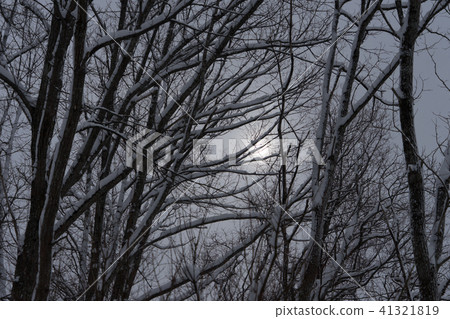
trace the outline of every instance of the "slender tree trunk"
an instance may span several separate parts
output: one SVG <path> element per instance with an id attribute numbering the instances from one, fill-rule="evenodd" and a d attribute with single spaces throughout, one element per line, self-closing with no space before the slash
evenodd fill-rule
<path id="1" fill-rule="evenodd" d="M 450 140 L 448 143 L 446 154 L 436 179 L 436 196 L 435 200 L 434 223 L 432 231 L 431 244 L 432 263 L 437 276 L 439 270 L 443 247 L 445 230 L 445 223 L 446 215 L 445 215 L 449 205 L 449 196 L 450 174 Z M 437 296 L 439 299 L 443 291 L 440 291 L 438 283 L 437 284 L 438 289 Z"/>
<path id="2" fill-rule="evenodd" d="M 401 43 L 400 72 L 400 87 L 399 104 L 403 146 L 408 175 L 410 223 L 415 264 L 419 280 L 421 296 L 422 300 L 433 300 L 437 299 L 436 288 L 436 279 L 434 267 L 430 261 L 425 230 L 425 208 L 424 185 L 421 166 L 421 161 L 419 156 L 415 130 L 414 117 L 413 74 L 414 63 L 413 59 L 415 42 L 418 35 L 418 27 L 420 20 L 420 12 L 421 0 L 410 0 L 409 4 L 406 24 Z"/>
<path id="3" fill-rule="evenodd" d="M 46 200 L 46 191 L 48 186 L 47 163 L 49 144 L 54 128 L 54 118 L 59 100 L 59 91 L 61 87 L 61 76 L 69 35 L 68 25 L 55 4 L 54 11 L 48 43 L 47 52 L 39 95 L 32 118 L 32 141 L 31 145 L 32 165 L 31 200 L 29 218 L 25 232 L 25 237 L 22 245 L 19 249 L 12 291 L 12 300 L 32 300 L 38 274 L 40 233 L 39 224 Z"/>
<path id="4" fill-rule="evenodd" d="M 4 253 L 5 251 L 4 242 L 5 244 L 3 229 L 3 224 L 6 217 L 5 207 L 6 207 L 5 203 L 8 199 L 3 195 L 7 193 L 3 186 L 4 182 L 2 164 L 0 161 L 0 206 L 1 204 L 0 211 L 0 299 L 6 295 L 6 274 Z"/>
<path id="5" fill-rule="evenodd" d="M 19 110 L 16 114 L 13 126 L 11 131 L 4 161 L 0 161 L 0 237 L 0 299 L 6 295 L 7 281 L 7 276 L 5 264 L 6 248 L 5 235 L 3 227 L 6 219 L 7 213 L 13 214 L 13 212 L 9 202 L 7 186 L 7 181 L 10 174 L 11 162 L 11 158 L 13 151 L 14 140 L 19 129 L 19 120 L 22 113 Z M 5 112 L 0 123 L 0 137 L 2 132 L 1 126 L 5 122 L 8 112 Z M 19 236 L 17 228 L 15 233 Z"/>
<path id="6" fill-rule="evenodd" d="M 36 109 L 32 115 L 32 137 L 31 150 L 33 170 L 32 175 L 30 214 L 26 229 L 24 242 L 19 252 L 15 272 L 15 279 L 12 291 L 12 298 L 16 300 L 46 300 L 48 296 L 52 263 L 52 251 L 53 229 L 60 198 L 63 178 L 81 111 L 85 75 L 84 58 L 85 37 L 87 24 L 86 13 L 82 9 L 76 10 L 77 16 L 76 23 L 73 14 L 76 7 L 75 2 L 68 2 L 65 7 L 56 0 L 53 6 L 53 16 L 39 94 L 36 105 Z M 70 106 L 61 128 L 60 141 L 55 147 L 54 154 L 50 155 L 50 143 L 53 136 L 62 85 L 62 76 L 67 50 L 76 28 L 74 46 L 74 66 Z M 87 0 L 81 0 L 77 3 L 87 9 Z"/>
<path id="7" fill-rule="evenodd" d="M 298 291 L 298 300 L 310 300 L 312 291 L 320 270 L 324 236 L 324 220 L 331 191 L 335 176 L 335 172 L 344 140 L 346 130 L 346 126 L 339 121 L 347 116 L 351 99 L 352 90 L 356 75 L 360 54 L 360 48 L 364 40 L 366 33 L 366 29 L 379 7 L 379 2 L 377 5 L 371 6 L 369 11 L 364 13 L 361 18 L 355 35 L 346 77 L 343 85 L 338 117 L 333 134 L 333 140 L 327 155 L 327 165 L 324 173 L 324 177 L 319 185 L 318 178 L 319 170 L 317 164 L 314 165 L 313 178 L 313 192 L 312 209 L 313 213 L 311 229 L 311 239 L 307 259 L 301 275 L 301 282 Z M 326 93 L 323 99 L 321 121 L 316 142 L 321 149 L 323 143 L 324 127 L 327 116 L 329 100 Z M 323 92 L 328 92 L 330 79 L 331 73 L 327 73 L 324 81 Z M 336 28 L 336 22 L 339 17 L 339 3 L 336 3 L 334 23 L 333 28 Z M 327 68 L 332 68 L 333 57 L 329 57 Z"/>

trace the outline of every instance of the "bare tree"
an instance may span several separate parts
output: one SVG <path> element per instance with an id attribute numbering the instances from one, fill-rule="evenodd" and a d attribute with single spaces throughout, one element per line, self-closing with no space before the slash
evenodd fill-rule
<path id="1" fill-rule="evenodd" d="M 413 57 L 418 36 L 424 37 L 450 2 L 441 0 L 425 6 L 420 14 L 421 1 L 336 1 L 188 0 L 123 0 L 100 5 L 90 0 L 54 0 L 47 6 L 38 1 L 11 0 L 0 3 L 0 170 L 0 298 L 18 300 L 76 299 L 91 300 L 211 299 L 268 300 L 416 299 L 418 289 L 422 299 L 439 300 L 448 290 L 445 217 L 448 208 L 449 162 L 448 148 L 440 169 L 436 169 L 437 152 L 429 162 L 420 154 L 415 135 L 413 111 Z M 206 141 L 239 138 L 246 134 L 243 146 L 210 156 Z M 325 161 L 299 166 L 296 160 L 312 138 Z M 398 153 L 391 149 L 396 114 L 399 110 L 407 174 Z M 146 156 L 126 153 L 131 139 L 145 140 L 150 133 L 160 136 L 138 149 L 153 151 L 153 167 Z M 268 144 L 288 139 L 296 142 L 289 146 L 280 142 L 275 154 L 269 152 Z M 436 204 L 432 212 L 426 204 L 432 192 Z M 379 49 L 372 44 L 391 41 L 392 47 Z M 387 97 L 398 80 L 397 99 Z M 409 213 L 410 223 L 403 222 Z"/>

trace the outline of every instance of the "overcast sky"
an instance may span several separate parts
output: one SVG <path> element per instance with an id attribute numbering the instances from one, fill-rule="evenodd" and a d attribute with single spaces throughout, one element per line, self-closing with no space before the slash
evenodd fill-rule
<path id="1" fill-rule="evenodd" d="M 449 132 L 443 121 L 438 119 L 438 114 L 450 119 L 450 92 L 443 86 L 434 73 L 434 64 L 427 52 L 423 51 L 416 54 L 415 77 L 423 79 L 424 90 L 419 100 L 416 101 L 417 135 L 421 147 L 425 147 L 429 150 L 436 147 L 434 121 L 439 125 L 439 139 L 442 140 L 448 136 Z M 450 69 L 449 65 L 450 57 L 450 43 L 442 39 L 433 51 L 435 62 L 442 67 L 437 70 L 440 77 L 449 85 L 450 83 Z M 439 26 L 440 32 L 449 32 L 450 28 L 450 17 L 447 17 L 447 25 Z M 437 36 L 427 35 L 427 44 L 429 45 L 438 40 Z M 420 44 L 423 45 L 423 38 Z M 422 85 L 422 83 L 417 84 Z"/>
<path id="2" fill-rule="evenodd" d="M 438 124 L 438 140 L 441 141 L 449 137 L 449 129 L 441 119 L 439 119 L 439 115 L 449 119 L 450 117 L 450 92 L 443 86 L 434 73 L 434 64 L 426 50 L 420 51 L 420 49 L 424 49 L 425 45 L 424 41 L 425 37 L 422 36 L 418 43 L 415 66 L 415 78 L 418 79 L 416 89 L 419 90 L 423 87 L 420 97 L 416 102 L 416 125 L 419 147 L 427 152 L 431 152 L 437 145 L 436 141 L 435 124 Z M 435 35 L 426 34 L 426 45 L 434 47 L 428 51 L 432 53 L 437 64 L 441 66 L 448 64 L 450 60 L 450 42 Z M 434 30 L 448 35 L 450 28 L 450 17 L 439 19 L 441 25 L 432 24 Z M 450 83 L 450 67 L 438 69 L 439 76 L 447 83 Z M 94 3 L 97 8 L 104 8 L 118 1 L 112 0 L 94 0 Z M 394 136 L 395 143 L 401 145 L 400 136 Z M 41 0 L 41 3 L 46 2 Z"/>

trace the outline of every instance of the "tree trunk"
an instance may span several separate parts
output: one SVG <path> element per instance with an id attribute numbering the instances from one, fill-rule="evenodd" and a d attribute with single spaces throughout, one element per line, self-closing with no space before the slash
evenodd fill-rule
<path id="1" fill-rule="evenodd" d="M 420 20 L 420 0 L 410 0 L 408 10 L 406 25 L 401 44 L 400 69 L 400 94 L 399 99 L 400 117 L 404 154 L 408 175 L 410 224 L 415 264 L 417 271 L 419 281 L 421 297 L 424 300 L 437 300 L 435 270 L 430 261 L 425 230 L 425 208 L 424 185 L 421 166 L 421 161 L 419 156 L 415 130 L 414 117 L 413 74 L 413 70 L 414 64 L 413 59 L 415 42 L 418 35 L 418 27 Z"/>

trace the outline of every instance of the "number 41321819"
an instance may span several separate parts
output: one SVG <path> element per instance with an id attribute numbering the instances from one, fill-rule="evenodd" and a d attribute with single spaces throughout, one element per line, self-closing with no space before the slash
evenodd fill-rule
<path id="1" fill-rule="evenodd" d="M 427 316 L 438 315 L 439 313 L 439 306 L 419 306 L 415 305 L 405 306 L 392 306 L 384 306 L 378 311 L 383 315 L 389 315 L 387 316 L 398 315 L 419 316 L 423 315 Z"/>

